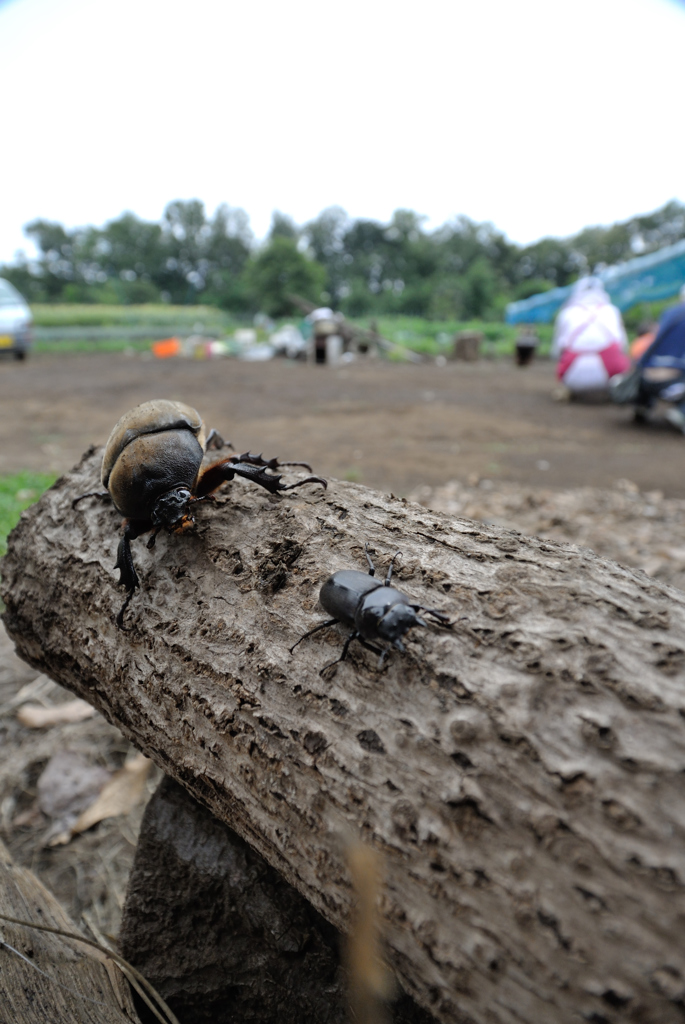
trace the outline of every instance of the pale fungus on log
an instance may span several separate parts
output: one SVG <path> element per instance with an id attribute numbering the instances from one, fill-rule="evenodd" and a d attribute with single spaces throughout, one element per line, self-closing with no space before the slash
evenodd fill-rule
<path id="1" fill-rule="evenodd" d="M 380 898 L 387 957 L 404 989 L 442 1022 L 559 1024 L 581 1020 L 651 1024 L 682 1021 L 685 1004 L 685 594 L 583 550 L 432 512 L 349 483 L 331 481 L 327 494 L 312 486 L 276 499 L 239 480 L 222 489 L 215 504 L 198 508 L 196 532 L 177 537 L 160 534 L 155 551 L 133 544 L 142 586 L 129 606 L 124 633 L 113 622 L 122 599 L 113 571 L 120 519 L 110 506 L 83 502 L 72 512 L 72 498 L 97 486 L 101 454 L 92 450 L 27 513 L 11 536 L 1 575 L 6 625 L 24 659 L 96 706 L 144 752 L 259 852 L 335 926 L 345 931 L 353 903 L 345 847 L 360 838 L 382 854 L 386 881 Z M 405 655 L 393 652 L 379 672 L 377 656 L 353 642 L 348 660 L 321 678 L 318 670 L 338 654 L 346 633 L 338 626 L 318 633 L 289 653 L 293 641 L 326 616 L 317 607 L 318 588 L 334 570 L 363 567 L 366 540 L 381 573 L 399 549 L 394 582 L 419 602 L 451 614 L 454 625 L 411 630 Z"/>

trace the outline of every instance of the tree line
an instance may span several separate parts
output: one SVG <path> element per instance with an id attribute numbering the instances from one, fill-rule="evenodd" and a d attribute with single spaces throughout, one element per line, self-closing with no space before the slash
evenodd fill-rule
<path id="1" fill-rule="evenodd" d="M 341 207 L 330 207 L 309 223 L 300 226 L 281 212 L 274 213 L 269 234 L 264 243 L 256 244 L 246 212 L 222 204 L 210 218 L 199 199 L 168 203 L 160 222 L 145 221 L 129 211 L 100 227 L 67 228 L 56 222 L 36 219 L 23 229 L 39 251 L 36 260 L 19 255 L 14 263 L 0 268 L 0 275 L 12 281 L 30 302 L 82 302 L 126 304 L 152 302 L 214 305 L 236 313 L 265 312 L 275 317 L 292 311 L 288 295 L 296 293 L 314 302 L 331 305 L 354 317 L 366 314 L 404 314 L 439 319 L 500 319 L 506 303 L 553 287 L 566 285 L 582 274 L 669 245 L 685 237 L 685 205 L 673 200 L 657 211 L 606 227 L 589 227 L 569 239 L 546 238 L 526 247 L 513 243 L 491 223 L 476 223 L 463 215 L 435 230 L 426 229 L 426 218 L 410 210 L 396 210 L 389 223 L 350 218 Z"/>

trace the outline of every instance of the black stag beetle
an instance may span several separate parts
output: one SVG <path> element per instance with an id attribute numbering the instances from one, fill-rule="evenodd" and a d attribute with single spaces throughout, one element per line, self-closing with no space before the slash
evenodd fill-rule
<path id="1" fill-rule="evenodd" d="M 272 493 L 282 492 L 312 482 L 328 487 L 324 479 L 314 476 L 286 485 L 281 482 L 282 476 L 268 473 L 284 466 L 299 466 L 311 471 L 311 467 L 305 462 L 281 462 L 246 453 L 221 459 L 200 470 L 207 449 L 229 447 L 214 429 L 207 433 L 201 417 L 194 408 L 177 401 L 153 400 L 140 405 L 123 415 L 112 430 L 104 452 L 101 477 L 105 491 L 85 494 L 73 500 L 72 507 L 84 498 L 94 496 L 110 500 L 124 519 L 115 568 L 120 570 L 119 583 L 128 591 L 126 599 L 116 618 L 117 626 L 122 629 L 124 614 L 139 582 L 131 554 L 130 542 L 144 533 L 153 531 L 146 547 L 153 548 L 157 534 L 163 528 L 172 533 L 182 533 L 194 525 L 192 510 L 200 501 L 213 500 L 213 492 L 236 475 L 249 479 Z"/>
<path id="2" fill-rule="evenodd" d="M 366 648 L 379 655 L 379 670 L 389 652 L 389 648 L 380 649 L 368 642 L 374 640 L 384 640 L 404 654 L 405 648 L 400 638 L 415 625 L 425 627 L 429 624 L 416 613 L 422 611 L 431 616 L 440 624 L 451 625 L 449 616 L 444 613 L 413 602 L 408 596 L 391 586 L 394 561 L 402 553 L 396 552 L 392 559 L 384 582 L 375 579 L 375 567 L 365 543 L 365 553 L 369 568 L 368 574 L 355 570 L 341 570 L 329 577 L 321 587 L 319 600 L 324 610 L 334 617 L 319 624 L 302 636 L 290 649 L 291 655 L 300 642 L 322 629 L 341 622 L 353 630 L 345 641 L 340 657 L 322 668 L 320 675 L 346 658 L 351 641 L 357 640 Z"/>

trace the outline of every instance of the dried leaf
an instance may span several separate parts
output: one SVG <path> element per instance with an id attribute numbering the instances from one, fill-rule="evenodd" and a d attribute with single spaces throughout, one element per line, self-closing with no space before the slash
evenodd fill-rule
<path id="1" fill-rule="evenodd" d="M 92 706 L 82 699 L 76 699 L 47 708 L 36 704 L 24 704 L 17 713 L 17 719 L 24 726 L 35 729 L 48 727 L 60 724 L 80 722 L 94 716 L 97 712 Z"/>
<path id="2" fill-rule="evenodd" d="M 23 685 L 17 693 L 9 700 L 0 706 L 0 718 L 11 713 L 16 708 L 22 704 L 30 700 L 39 701 L 47 698 L 52 691 L 59 689 L 58 685 L 46 675 L 42 674 L 30 682 Z"/>
<path id="3" fill-rule="evenodd" d="M 45 820 L 43 815 L 36 801 L 30 807 L 17 815 L 12 821 L 12 827 L 17 827 L 34 826 Z"/>
<path id="4" fill-rule="evenodd" d="M 98 822 L 115 816 L 128 814 L 144 797 L 145 785 L 151 762 L 143 754 L 138 754 L 124 765 L 122 769 L 113 775 L 109 782 L 104 786 L 99 796 L 80 816 L 71 829 L 72 835 L 85 831 Z"/>

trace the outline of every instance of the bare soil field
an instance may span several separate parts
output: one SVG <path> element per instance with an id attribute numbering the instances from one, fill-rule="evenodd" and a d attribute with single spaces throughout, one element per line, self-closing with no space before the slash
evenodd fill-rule
<path id="1" fill-rule="evenodd" d="M 248 449 L 287 459 L 307 459 L 318 473 L 355 480 L 381 490 L 405 496 L 421 485 L 434 487 L 453 479 L 486 478 L 554 488 L 608 487 L 617 479 L 630 479 L 643 491 L 660 490 L 668 497 L 685 497 L 685 438 L 663 422 L 640 428 L 631 422 L 630 411 L 607 404 L 555 403 L 550 396 L 555 383 L 552 363 L 542 361 L 523 371 L 504 361 L 484 361 L 476 364 L 412 365 L 366 362 L 335 369 L 280 361 L 249 363 L 233 361 L 156 360 L 118 354 L 68 355 L 35 355 L 24 363 L 0 361 L 0 474 L 27 469 L 62 472 L 73 465 L 90 443 L 103 444 L 118 416 L 134 405 L 154 397 L 177 398 L 192 404 L 240 451 Z"/>

